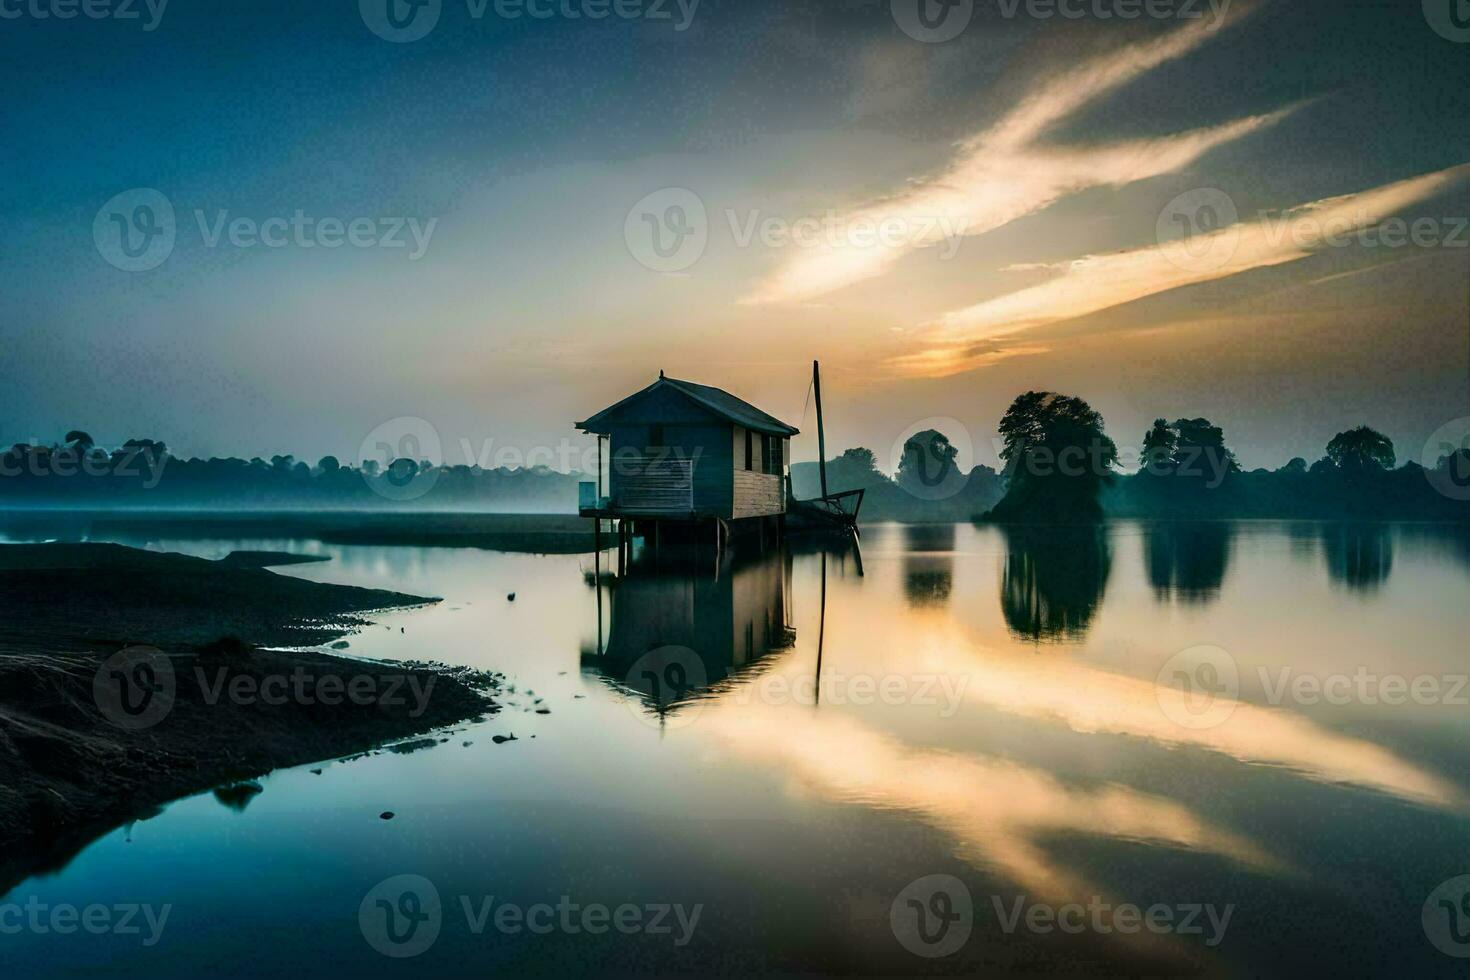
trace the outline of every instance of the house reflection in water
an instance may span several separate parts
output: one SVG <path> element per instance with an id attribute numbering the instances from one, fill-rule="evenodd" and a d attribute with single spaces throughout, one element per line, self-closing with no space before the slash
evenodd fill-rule
<path id="1" fill-rule="evenodd" d="M 784 547 L 746 556 L 731 555 L 714 570 L 705 562 L 698 568 L 670 569 L 667 561 L 657 570 L 648 562 L 634 560 L 623 576 L 603 576 L 602 584 L 609 598 L 605 635 L 600 632 L 597 649 L 583 651 L 581 669 L 641 698 L 649 712 L 662 717 L 756 669 L 763 658 L 791 647 L 795 641 L 791 609 L 792 558 Z"/>

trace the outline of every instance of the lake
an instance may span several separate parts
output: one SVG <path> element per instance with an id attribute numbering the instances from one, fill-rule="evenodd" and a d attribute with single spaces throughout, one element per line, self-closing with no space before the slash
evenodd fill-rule
<path id="1" fill-rule="evenodd" d="M 333 546 L 309 540 L 110 538 L 125 544 L 217 558 L 239 548 L 328 555 L 331 561 L 279 568 L 281 574 L 444 597 L 439 605 L 379 615 L 345 652 L 377 660 L 428 659 L 504 672 L 503 711 L 419 748 L 273 772 L 254 795 L 202 793 L 95 841 L 64 868 L 22 883 L 0 902 L 0 943 L 8 976 L 224 977 L 297 976 L 315 968 L 355 977 L 733 972 L 955 973 L 1462 974 L 1469 950 L 1470 800 L 1470 530 L 1431 525 L 1113 523 L 1097 530 L 881 525 L 865 528 L 861 553 L 778 548 L 718 567 L 680 568 L 644 552 L 622 576 L 607 555 L 542 556 L 440 548 Z M 70 906 L 117 918 L 133 907 L 138 933 L 11 929 L 15 916 Z"/>

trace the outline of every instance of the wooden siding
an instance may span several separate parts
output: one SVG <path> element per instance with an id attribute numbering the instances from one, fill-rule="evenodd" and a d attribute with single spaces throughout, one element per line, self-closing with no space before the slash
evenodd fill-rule
<path id="1" fill-rule="evenodd" d="M 692 504 L 680 501 L 675 507 L 671 495 L 668 514 L 686 514 L 692 511 L 727 518 L 731 516 L 732 486 L 729 477 L 731 462 L 731 440 L 728 422 L 678 423 L 661 420 L 662 446 L 652 445 L 652 424 L 620 424 L 612 428 L 609 441 L 609 494 L 614 509 L 620 509 L 620 501 L 630 502 L 629 511 L 647 514 L 660 513 L 657 507 L 643 507 L 632 502 L 648 497 L 638 491 L 646 490 L 642 458 L 662 455 L 665 459 L 690 461 L 692 471 Z"/>
<path id="2" fill-rule="evenodd" d="M 761 473 L 763 453 L 760 443 L 764 436 L 759 433 L 752 433 L 751 469 L 745 469 L 747 429 L 734 424 L 731 443 L 733 469 L 730 517 L 735 519 L 776 515 L 784 513 L 785 499 L 782 473 Z"/>

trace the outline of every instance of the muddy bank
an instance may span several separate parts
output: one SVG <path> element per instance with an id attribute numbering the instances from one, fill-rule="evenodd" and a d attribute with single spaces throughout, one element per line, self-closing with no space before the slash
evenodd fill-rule
<path id="1" fill-rule="evenodd" d="M 347 755 L 496 711 L 494 678 L 425 665 L 362 661 L 315 652 L 274 652 L 260 646 L 320 645 L 367 623 L 367 611 L 438 601 L 394 592 L 307 582 L 255 568 L 107 545 L 0 545 L 0 750 L 0 894 L 31 873 L 62 865 L 87 842 L 122 822 L 147 815 L 170 800 L 283 767 Z"/>

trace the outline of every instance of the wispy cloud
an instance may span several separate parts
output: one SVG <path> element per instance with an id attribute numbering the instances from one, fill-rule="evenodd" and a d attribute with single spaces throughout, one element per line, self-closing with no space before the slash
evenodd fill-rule
<path id="1" fill-rule="evenodd" d="M 1331 242 L 1376 227 L 1399 210 L 1432 197 L 1470 175 L 1470 163 L 1356 193 L 1309 203 L 1275 216 L 1235 224 L 1187 240 L 1081 259 L 1056 267 L 1060 274 L 1044 283 L 944 315 L 923 338 L 925 349 L 893 359 L 896 367 L 911 375 L 941 377 L 982 367 L 1007 354 L 1038 353 L 1037 342 L 1015 349 L 1004 343 L 1022 332 L 1097 312 L 1166 291 L 1299 260 L 1314 254 Z"/>
<path id="2" fill-rule="evenodd" d="M 1054 124 L 1164 63 L 1192 52 L 1219 32 L 1201 22 L 1153 40 L 1121 48 L 1048 80 L 989 129 L 960 143 L 958 156 L 946 171 L 894 195 L 847 213 L 841 223 L 855 232 L 795 255 L 744 300 L 747 304 L 803 301 L 878 275 L 910 250 L 938 244 L 950 237 L 980 235 L 1041 210 L 1065 196 L 1095 187 L 1115 187 L 1182 169 L 1212 149 L 1281 120 L 1292 108 L 1170 136 L 1085 147 L 1040 146 L 1036 141 Z M 858 229 L 901 228 L 903 232 L 881 241 Z"/>

